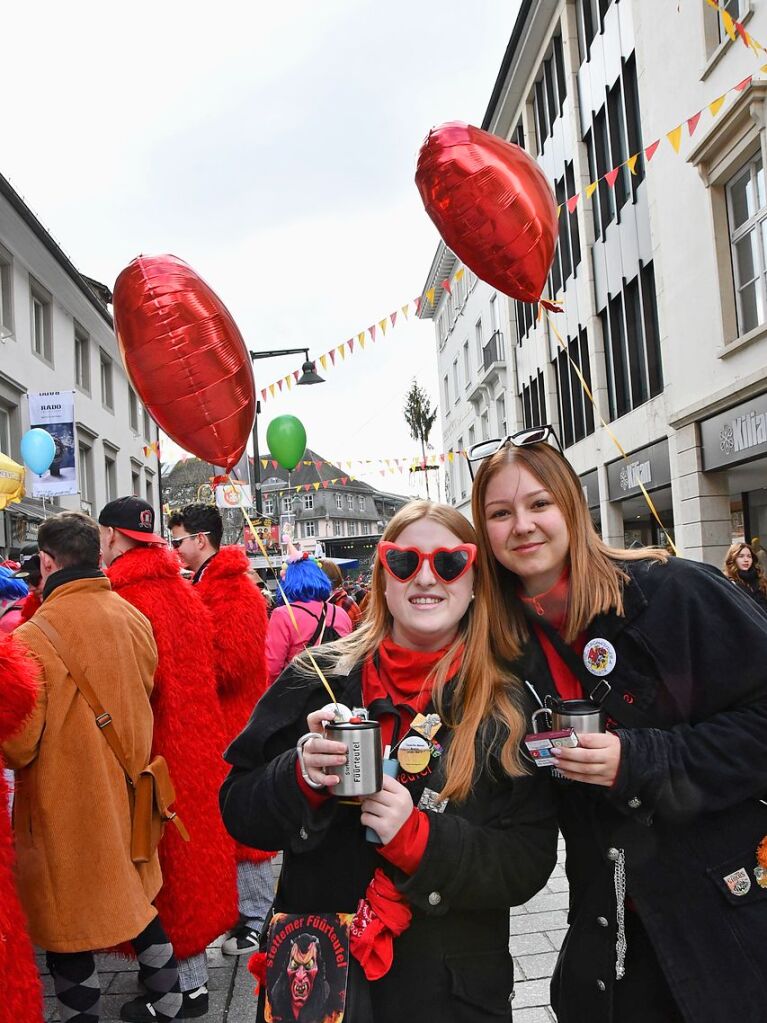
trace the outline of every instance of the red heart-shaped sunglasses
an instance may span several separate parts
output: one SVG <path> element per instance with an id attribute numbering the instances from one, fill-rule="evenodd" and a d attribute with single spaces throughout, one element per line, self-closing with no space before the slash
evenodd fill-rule
<path id="1" fill-rule="evenodd" d="M 434 575 L 443 582 L 449 584 L 455 582 L 465 574 L 476 560 L 477 548 L 475 544 L 463 544 L 453 548 L 438 548 L 430 552 L 425 552 L 415 547 L 404 547 L 388 541 L 380 541 L 378 547 L 378 557 L 385 570 L 399 582 L 408 582 L 418 574 L 424 561 L 428 561 Z"/>

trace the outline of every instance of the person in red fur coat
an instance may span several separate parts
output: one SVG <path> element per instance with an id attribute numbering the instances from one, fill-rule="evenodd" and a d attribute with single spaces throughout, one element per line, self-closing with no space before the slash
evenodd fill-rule
<path id="1" fill-rule="evenodd" d="M 208 1011 L 206 946 L 237 923 L 238 915 L 234 846 L 225 831 L 218 811 L 217 794 L 226 772 L 221 755 L 225 741 L 223 717 L 216 690 L 210 618 L 200 598 L 180 575 L 178 562 L 161 538 L 153 534 L 154 514 L 150 505 L 137 497 L 127 497 L 106 504 L 99 517 L 103 558 L 112 589 L 149 618 L 158 650 L 158 665 L 151 701 L 154 714 L 153 752 L 166 757 L 176 792 L 175 809 L 191 835 L 186 844 L 175 828 L 167 828 L 159 848 L 164 884 L 155 902 L 178 959 L 183 1005 L 179 1018 L 193 1018 Z"/>
<path id="2" fill-rule="evenodd" d="M 16 890 L 14 878 L 14 849 L 9 814 L 9 794 L 0 753 L 0 993 L 0 1023 L 43 1023 L 42 989 L 26 922 Z M 9 636 L 0 640 L 0 742 L 8 739 L 20 729 L 36 703 L 38 676 L 34 660 Z"/>
<path id="3" fill-rule="evenodd" d="M 227 744 L 237 737 L 246 725 L 255 706 L 267 687 L 267 675 L 265 651 L 267 616 L 265 600 L 249 574 L 249 563 L 243 548 L 234 546 L 221 547 L 223 524 L 220 514 L 214 506 L 196 503 L 173 513 L 169 519 L 172 542 L 183 564 L 194 573 L 193 583 L 214 619 L 214 645 L 218 690 L 224 714 Z M 237 845 L 240 922 L 223 943 L 222 950 L 225 954 L 238 955 L 252 952 L 257 948 L 261 931 L 273 900 L 274 884 L 270 860 L 274 854 Z"/>

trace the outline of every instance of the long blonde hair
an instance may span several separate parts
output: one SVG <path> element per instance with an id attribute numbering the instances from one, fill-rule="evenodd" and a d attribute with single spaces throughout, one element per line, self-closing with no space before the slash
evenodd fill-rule
<path id="1" fill-rule="evenodd" d="M 510 776 L 528 773 L 519 756 L 519 745 L 524 734 L 526 721 L 520 683 L 511 673 L 502 669 L 491 654 L 489 592 L 482 569 L 475 573 L 475 598 L 458 626 L 456 636 L 431 673 L 432 694 L 439 712 L 454 731 L 445 764 L 445 785 L 439 797 L 463 800 L 469 795 L 476 775 L 476 739 L 486 729 L 489 738 L 502 735 L 498 757 L 503 768 Z M 321 648 L 321 660 L 330 673 L 348 674 L 354 666 L 372 657 L 385 639 L 391 635 L 393 619 L 386 603 L 384 569 L 376 557 L 365 618 L 358 629 L 345 638 Z M 450 506 L 419 500 L 408 503 L 389 521 L 381 540 L 394 541 L 410 525 L 422 519 L 429 519 L 447 528 L 463 543 L 477 544 L 477 536 L 471 524 Z M 450 708 L 445 708 L 443 688 L 451 667 L 462 646 L 464 651 Z M 305 654 L 294 662 L 301 672 L 313 670 Z"/>
<path id="2" fill-rule="evenodd" d="M 572 642 L 596 615 L 613 610 L 619 615 L 623 615 L 623 587 L 628 578 L 619 565 L 620 561 L 647 560 L 666 562 L 669 553 L 659 548 L 646 548 L 638 551 L 611 547 L 603 542 L 594 528 L 584 497 L 580 480 L 564 457 L 548 443 L 520 447 L 508 446 L 483 462 L 475 477 L 472 496 L 472 513 L 479 539 L 478 561 L 479 575 L 489 586 L 488 602 L 494 651 L 503 660 L 513 662 L 519 657 L 529 637 L 529 632 L 521 603 L 516 594 L 518 578 L 496 560 L 490 544 L 486 526 L 485 503 L 488 486 L 497 473 L 508 464 L 516 462 L 527 468 L 548 492 L 563 515 L 569 536 L 570 585 L 568 605 L 563 631 L 565 642 Z"/>

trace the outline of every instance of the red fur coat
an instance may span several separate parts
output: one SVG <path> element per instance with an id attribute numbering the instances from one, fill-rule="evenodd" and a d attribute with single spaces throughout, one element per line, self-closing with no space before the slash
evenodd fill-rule
<path id="1" fill-rule="evenodd" d="M 17 895 L 13 873 L 14 852 L 8 808 L 9 792 L 3 773 L 4 761 L 0 758 L 0 1023 L 43 1023 L 42 990 L 24 915 Z M 38 672 L 32 659 L 10 637 L 0 640 L 0 743 L 18 731 L 33 708 L 36 700 Z"/>
<path id="2" fill-rule="evenodd" d="M 224 714 L 227 744 L 239 735 L 246 725 L 255 706 L 267 687 L 266 646 L 267 616 L 265 601 L 249 574 L 249 563 L 242 547 L 226 546 L 209 560 L 195 589 L 202 598 L 214 620 L 214 644 L 218 690 Z M 237 858 L 259 861 L 272 855 L 238 845 Z"/>
<path id="3" fill-rule="evenodd" d="M 158 650 L 158 665 L 151 701 L 154 714 L 153 752 L 163 755 L 168 762 L 177 797 L 174 806 L 191 835 L 190 843 L 184 843 L 173 824 L 167 827 L 159 849 L 164 883 L 155 904 L 179 959 L 202 952 L 211 941 L 238 922 L 234 846 L 221 821 L 218 806 L 218 792 L 227 771 L 221 755 L 225 739 L 221 708 L 216 694 L 210 618 L 195 591 L 181 578 L 177 560 L 164 548 L 143 546 L 134 548 L 113 562 L 107 573 L 114 590 L 146 616 L 151 623 Z"/>

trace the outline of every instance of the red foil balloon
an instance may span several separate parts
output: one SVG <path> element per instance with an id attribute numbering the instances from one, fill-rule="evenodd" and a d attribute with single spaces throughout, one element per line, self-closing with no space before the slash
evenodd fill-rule
<path id="1" fill-rule="evenodd" d="M 558 228 L 556 203 L 550 186 L 539 165 L 520 147 L 475 127 L 459 122 L 450 122 L 431 131 L 420 151 L 415 180 L 426 209 L 446 244 L 460 260 L 486 282 L 511 297 L 527 302 L 537 302 L 541 296 L 553 258 Z"/>
<path id="2" fill-rule="evenodd" d="M 125 367 L 137 393 L 159 427 L 181 446 L 207 462 L 232 468 L 244 452 L 255 416 L 255 385 L 248 351 L 233 318 L 216 294 L 186 263 L 171 254 L 151 257 L 138 256 L 121 272 L 115 284 L 113 302 L 116 333 Z"/>

